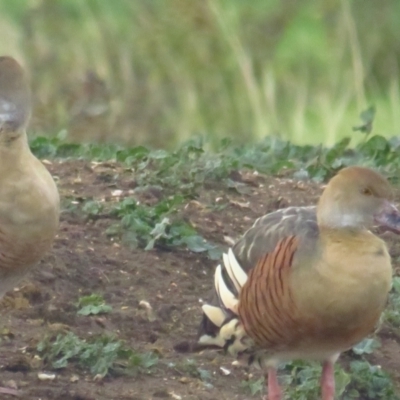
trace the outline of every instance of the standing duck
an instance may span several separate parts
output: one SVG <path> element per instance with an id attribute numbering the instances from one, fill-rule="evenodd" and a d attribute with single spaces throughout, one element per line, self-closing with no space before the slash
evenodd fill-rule
<path id="1" fill-rule="evenodd" d="M 216 268 L 214 279 L 214 295 L 211 303 L 203 305 L 203 318 L 199 331 L 199 345 L 219 346 L 233 355 L 249 354 L 249 364 L 255 364 L 267 370 L 268 400 L 281 400 L 283 396 L 277 377 L 276 369 L 279 363 L 295 359 L 314 360 L 322 362 L 321 392 L 323 400 L 333 400 L 335 394 L 334 365 L 341 352 L 348 350 L 373 331 L 385 307 L 392 280 L 391 260 L 385 242 L 368 230 L 375 225 L 400 234 L 400 214 L 392 202 L 393 196 L 391 187 L 385 178 L 373 170 L 360 167 L 349 167 L 342 170 L 329 181 L 316 207 L 292 207 L 276 211 L 261 217 L 223 257 L 223 263 Z"/>
<path id="2" fill-rule="evenodd" d="M 30 152 L 26 132 L 26 128 L 31 112 L 30 92 L 26 77 L 20 65 L 12 57 L 0 57 L 0 298 L 9 290 L 13 288 L 31 267 L 41 259 L 44 254 L 50 249 L 58 227 L 59 215 L 59 197 L 57 188 L 50 174 L 41 162 Z"/>
<path id="3" fill-rule="evenodd" d="M 2 56 L 0 60 L 0 299 L 8 291 L 15 287 L 25 275 L 43 256 L 51 247 L 58 227 L 59 215 L 59 197 L 57 188 L 50 174 L 44 166 L 31 152 L 27 140 L 26 129 L 31 111 L 30 89 L 24 72 L 20 65 L 11 57 Z M 0 387 L 0 393 L 13 394 L 14 390 Z"/>

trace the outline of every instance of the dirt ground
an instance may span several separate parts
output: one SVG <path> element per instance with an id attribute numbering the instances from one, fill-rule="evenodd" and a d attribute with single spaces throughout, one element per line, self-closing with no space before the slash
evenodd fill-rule
<path id="1" fill-rule="evenodd" d="M 0 385 L 16 387 L 23 393 L 20 398 L 34 400 L 146 400 L 150 399 L 225 400 L 241 400 L 252 397 L 239 384 L 252 373 L 255 378 L 261 376 L 259 372 L 234 366 L 230 357 L 211 351 L 196 354 L 178 353 L 172 347 L 183 340 L 194 340 L 201 315 L 201 301 L 206 299 L 212 286 L 212 276 L 216 263 L 205 256 L 180 249 L 170 251 L 133 249 L 108 237 L 104 231 L 116 221 L 109 217 L 101 217 L 91 221 L 81 212 L 84 200 L 115 201 L 114 190 L 122 190 L 121 196 L 139 196 L 132 192 L 136 185 L 134 172 L 114 163 L 95 163 L 75 161 L 53 161 L 47 165 L 58 182 L 63 205 L 60 228 L 53 250 L 30 274 L 18 288 L 4 298 L 0 305 L 2 316 L 0 327 Z M 321 192 L 321 186 L 313 183 L 297 182 L 285 177 L 267 177 L 248 173 L 241 178 L 245 183 L 246 193 L 224 190 L 217 184 L 209 184 L 196 200 L 188 201 L 181 211 L 185 219 L 191 222 L 206 239 L 226 247 L 229 238 L 235 240 L 259 215 L 290 205 L 313 205 Z M 37 356 L 36 345 L 44 336 L 69 331 L 83 337 L 106 332 L 115 334 L 130 346 L 141 351 L 153 350 L 158 353 L 160 360 L 150 373 L 133 376 L 111 376 L 98 380 L 75 365 L 55 371 L 56 377 L 53 381 L 38 380 L 38 372 L 51 372 Z M 400 344 L 395 333 L 384 327 L 380 334 L 384 345 L 369 359 L 390 372 L 396 380 L 400 380 Z M 111 313 L 98 316 L 78 316 L 76 306 L 79 297 L 99 292 L 114 309 Z M 191 373 L 188 359 L 195 360 L 196 366 L 210 372 L 211 376 L 207 384 Z M 386 235 L 396 267 L 400 254 L 399 240 L 390 234 Z M 149 301 L 155 312 L 156 319 L 150 322 L 145 312 L 138 306 L 141 300 Z M 156 200 L 157 192 L 148 191 L 140 194 L 140 200 L 152 204 Z M 0 399 L 13 399 L 16 397 L 2 394 Z M 223 204 L 227 207 L 215 207 Z"/>

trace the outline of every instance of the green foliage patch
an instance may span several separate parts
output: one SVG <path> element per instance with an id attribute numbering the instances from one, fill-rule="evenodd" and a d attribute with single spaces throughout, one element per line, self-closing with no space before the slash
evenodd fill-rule
<path id="1" fill-rule="evenodd" d="M 102 296 L 97 294 L 92 294 L 87 296 L 83 296 L 79 298 L 77 305 L 79 309 L 77 313 L 84 316 L 101 314 L 108 313 L 112 311 L 112 307 L 106 304 Z"/>
<path id="2" fill-rule="evenodd" d="M 217 181 L 228 187 L 232 181 L 228 178 L 233 171 L 248 169 L 270 174 L 275 174 L 290 170 L 294 177 L 300 179 L 309 178 L 320 181 L 326 180 L 342 167 L 353 165 L 363 165 L 380 169 L 391 178 L 397 181 L 397 173 L 400 169 L 400 138 L 396 136 L 388 139 L 380 135 L 370 135 L 376 110 L 372 107 L 360 114 L 361 125 L 355 128 L 365 134 L 364 139 L 355 146 L 351 146 L 352 141 L 350 137 L 346 137 L 331 147 L 305 145 L 301 146 L 269 136 L 257 143 L 238 145 L 228 139 L 223 139 L 211 150 L 208 142 L 201 137 L 194 138 L 184 143 L 175 151 L 159 150 L 152 150 L 142 146 L 126 149 L 114 145 L 72 144 L 64 143 L 63 134 L 52 138 L 38 137 L 31 140 L 32 151 L 39 157 L 82 158 L 101 161 L 115 160 L 133 168 L 139 186 L 154 185 L 166 190 L 169 195 L 179 189 L 179 195 L 186 197 L 196 197 L 198 189 L 203 187 L 206 181 Z"/>
<path id="3" fill-rule="evenodd" d="M 111 336 L 100 336 L 91 338 L 87 340 L 79 337 L 73 333 L 70 332 L 64 335 L 59 334 L 54 340 L 46 338 L 37 344 L 37 349 L 43 359 L 47 362 L 55 369 L 61 369 L 67 367 L 70 362 L 75 362 L 84 369 L 89 369 L 92 375 L 104 376 L 110 373 L 131 373 L 146 372 L 157 363 L 157 357 L 152 353 L 139 353 L 126 346 L 123 342 Z"/>
<path id="4" fill-rule="evenodd" d="M 185 198 L 180 195 L 175 195 L 164 199 L 152 206 L 140 204 L 133 198 L 126 198 L 119 202 L 111 208 L 110 214 L 118 218 L 119 222 L 110 226 L 107 230 L 107 234 L 111 236 L 120 235 L 131 246 L 144 248 L 146 250 L 150 250 L 156 247 L 160 249 L 170 249 L 176 247 L 183 246 L 192 251 L 197 253 L 206 252 L 211 259 L 217 259 L 221 256 L 221 251 L 218 246 L 210 243 L 201 236 L 197 232 L 190 224 L 180 219 L 174 219 L 174 215 L 179 205 L 182 204 Z"/>
<path id="5" fill-rule="evenodd" d="M 194 378 L 200 379 L 201 381 L 206 382 L 210 381 L 212 377 L 211 373 L 209 371 L 199 367 L 194 359 L 184 359 L 177 363 L 168 363 L 168 367 L 173 369 L 180 375 L 188 375 Z"/>

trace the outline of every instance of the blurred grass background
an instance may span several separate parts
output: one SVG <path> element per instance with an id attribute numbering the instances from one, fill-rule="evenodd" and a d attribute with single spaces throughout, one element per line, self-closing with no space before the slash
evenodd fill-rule
<path id="1" fill-rule="evenodd" d="M 390 136 L 400 133 L 399 63 L 400 55 L 400 2 L 396 0 L 327 0 L 321 3 L 310 0 L 143 0 L 0 0 L 0 53 L 13 55 L 29 69 L 35 98 L 35 108 L 30 130 L 38 134 L 55 134 L 63 130 L 72 141 L 102 141 L 170 147 L 194 134 L 206 135 L 212 141 L 226 136 L 243 143 L 271 134 L 298 143 L 323 143 L 329 145 L 350 134 L 352 126 L 358 123 L 358 114 L 370 104 L 376 104 L 377 112 L 374 132 Z"/>

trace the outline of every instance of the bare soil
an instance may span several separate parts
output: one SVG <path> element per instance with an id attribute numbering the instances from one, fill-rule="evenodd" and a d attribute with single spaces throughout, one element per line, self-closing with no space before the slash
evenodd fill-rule
<path id="1" fill-rule="evenodd" d="M 182 341 L 194 339 L 201 316 L 201 302 L 208 297 L 213 281 L 212 277 L 216 263 L 203 255 L 180 249 L 145 251 L 111 239 L 105 234 L 105 230 L 116 221 L 109 217 L 90 219 L 82 212 L 82 204 L 87 200 L 116 201 L 114 190 L 122 190 L 121 196 L 133 196 L 150 205 L 157 201 L 158 191 L 150 190 L 137 195 L 133 191 L 136 185 L 134 172 L 115 163 L 96 163 L 72 160 L 68 161 L 53 161 L 47 165 L 58 183 L 63 205 L 60 228 L 53 249 L 29 275 L 20 286 L 6 296 L 0 304 L 2 316 L 0 327 L 0 385 L 20 389 L 22 399 L 51 400 L 113 400 L 184 399 L 191 400 L 234 399 L 241 400 L 252 397 L 240 385 L 241 381 L 261 376 L 260 372 L 232 365 L 232 359 L 212 350 L 196 354 L 175 352 L 174 346 Z M 181 209 L 182 216 L 193 224 L 206 239 L 226 247 L 250 226 L 257 217 L 273 210 L 291 205 L 314 205 L 323 188 L 315 183 L 293 181 L 285 176 L 273 177 L 256 175 L 249 172 L 236 175 L 244 184 L 244 193 L 225 189 L 217 183 L 207 185 L 196 200 L 189 200 Z M 109 376 L 99 380 L 73 363 L 63 370 L 54 371 L 37 356 L 36 345 L 44 336 L 71 331 L 84 338 L 101 333 L 113 333 L 132 347 L 140 351 L 155 351 L 161 360 L 148 374 Z M 400 381 L 400 348 L 398 335 L 384 326 L 380 334 L 383 346 L 369 359 L 391 373 L 395 380 Z M 76 303 L 80 296 L 101 293 L 114 310 L 108 314 L 87 317 L 77 315 Z M 399 269 L 400 243 L 393 235 L 386 234 L 395 267 Z M 207 385 L 193 374 L 188 364 L 187 359 L 194 359 L 196 367 L 209 371 L 211 377 Z M 140 300 L 147 300 L 154 309 L 156 320 L 149 321 L 146 311 L 139 307 Z M 55 372 L 56 379 L 43 381 L 38 379 L 39 372 Z M 14 396 L 1 394 L 0 399 L 14 399 Z"/>

